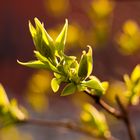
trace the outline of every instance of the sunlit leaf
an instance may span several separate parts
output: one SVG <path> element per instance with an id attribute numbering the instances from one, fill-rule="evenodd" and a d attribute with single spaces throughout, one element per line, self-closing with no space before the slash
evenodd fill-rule
<path id="1" fill-rule="evenodd" d="M 137 65 L 134 69 L 131 75 L 131 79 L 133 82 L 137 82 L 135 81 L 140 80 L 140 65 Z"/>
<path id="2" fill-rule="evenodd" d="M 2 85 L 0 83 L 0 106 L 4 106 L 9 105 L 9 101 L 5 91 Z"/>
<path id="3" fill-rule="evenodd" d="M 87 54 L 88 66 L 88 75 L 86 76 L 88 76 L 92 73 L 93 65 L 92 51 L 91 45 L 90 47 L 88 44 L 87 48 L 88 46 L 89 50 Z"/>
<path id="4" fill-rule="evenodd" d="M 51 86 L 54 92 L 57 92 L 59 90 L 59 86 L 60 84 L 56 78 L 53 78 L 51 81 Z"/>
<path id="5" fill-rule="evenodd" d="M 48 69 L 48 66 L 39 60 L 32 61 L 26 62 L 21 62 L 17 60 L 18 63 L 25 66 L 32 68 L 44 69 Z"/>
<path id="6" fill-rule="evenodd" d="M 83 56 L 82 54 L 81 59 L 79 65 L 78 76 L 82 78 L 86 78 L 87 77 L 91 74 L 93 66 L 92 57 L 92 49 L 89 45 L 88 48 L 89 46 L 89 50 L 87 54 L 84 50 L 83 52 Z"/>
<path id="7" fill-rule="evenodd" d="M 75 93 L 77 89 L 76 85 L 74 83 L 70 83 L 66 85 L 61 94 L 61 96 L 65 96 Z"/>
<path id="8" fill-rule="evenodd" d="M 48 70 L 51 70 L 55 72 L 58 72 L 57 68 L 45 57 L 41 55 L 38 51 L 34 51 L 35 54 L 38 59 L 45 64 Z"/>
<path id="9" fill-rule="evenodd" d="M 130 75 L 125 74 L 124 76 L 124 80 L 127 87 L 129 90 L 131 87 L 131 80 L 129 76 Z"/>
<path id="10" fill-rule="evenodd" d="M 44 56 L 46 56 L 48 58 L 54 59 L 54 51 L 55 51 L 54 47 L 53 40 L 49 35 L 44 28 L 43 22 L 42 24 L 37 18 L 33 19 L 35 20 L 35 26 L 36 24 L 35 29 L 31 23 L 30 21 L 29 23 L 29 27 L 34 43 L 37 50 L 38 51 Z"/>
<path id="11" fill-rule="evenodd" d="M 83 81 L 83 83 L 82 84 L 87 87 L 98 91 L 103 92 L 104 90 L 104 89 L 101 82 L 94 76 L 89 77 L 92 78 L 88 81 Z"/>
<path id="12" fill-rule="evenodd" d="M 109 83 L 106 81 L 105 81 L 101 83 L 103 88 L 104 88 L 104 92 L 106 92 L 109 86 Z"/>
<path id="13" fill-rule="evenodd" d="M 55 41 L 55 46 L 57 50 L 58 54 L 62 51 L 63 53 L 65 45 L 67 36 L 68 25 L 68 21 L 66 18 L 65 24 L 62 30 Z"/>

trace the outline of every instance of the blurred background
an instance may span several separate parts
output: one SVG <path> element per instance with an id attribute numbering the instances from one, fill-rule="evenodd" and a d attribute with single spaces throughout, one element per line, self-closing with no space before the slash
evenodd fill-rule
<path id="1" fill-rule="evenodd" d="M 59 97 L 59 93 L 54 95 L 50 87 L 50 81 L 53 76 L 50 72 L 42 70 L 35 70 L 21 66 L 17 63 L 17 59 L 23 61 L 33 60 L 34 58 L 33 50 L 35 49 L 28 27 L 28 21 L 34 22 L 34 17 L 37 17 L 40 21 L 44 22 L 44 25 L 50 35 L 55 39 L 60 31 L 67 17 L 69 23 L 68 36 L 65 50 L 67 54 L 74 55 L 81 57 L 82 51 L 86 49 L 86 45 L 91 45 L 93 49 L 93 61 L 94 65 L 93 74 L 97 76 L 102 81 L 106 80 L 112 82 L 106 96 L 110 104 L 114 105 L 114 94 L 119 93 L 120 95 L 125 88 L 123 82 L 123 75 L 126 73 L 130 74 L 132 70 L 140 61 L 140 2 L 135 0 L 118 0 L 114 1 L 104 0 L 27 0 L 29 1 L 21 0 L 8 0 L 10 1 L 0 0 L 0 78 L 0 82 L 2 83 L 10 97 L 16 97 L 20 103 L 24 105 L 29 109 L 30 115 L 36 117 L 44 119 L 63 119 L 67 118 L 69 119 L 78 120 L 79 113 L 81 109 L 82 104 L 87 101 L 92 102 L 88 97 L 81 93 L 67 97 Z M 36 127 L 32 126 L 20 126 L 20 132 L 15 128 L 11 128 L 7 131 L 2 130 L 0 138 L 2 140 L 9 140 L 12 136 L 14 140 L 21 140 L 21 134 L 23 139 L 40 140 L 44 140 L 48 139 L 52 140 L 67 139 L 65 140 L 75 139 L 84 140 L 91 139 L 84 136 L 61 129 Z M 109 115 L 107 113 L 107 117 L 113 135 L 121 139 L 128 139 L 125 127 Z M 140 123 L 138 123 L 140 112 L 139 105 L 132 108 L 131 114 L 133 122 L 137 128 L 137 133 L 140 138 Z"/>

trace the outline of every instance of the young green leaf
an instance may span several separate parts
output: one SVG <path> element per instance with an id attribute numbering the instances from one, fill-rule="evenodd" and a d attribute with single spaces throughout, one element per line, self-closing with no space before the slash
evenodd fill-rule
<path id="1" fill-rule="evenodd" d="M 134 69 L 131 75 L 131 79 L 133 82 L 137 82 L 138 79 L 140 79 L 140 65 L 137 65 Z"/>
<path id="2" fill-rule="evenodd" d="M 49 35 L 44 28 L 44 25 L 42 24 L 41 23 L 36 17 L 35 20 L 34 18 L 36 27 L 35 29 L 31 23 L 30 21 L 29 23 L 29 27 L 34 43 L 37 50 L 38 51 L 44 56 L 48 58 L 54 59 L 54 54 L 55 50 L 53 42 L 53 40 Z"/>
<path id="3" fill-rule="evenodd" d="M 83 55 L 81 57 L 80 64 L 79 65 L 78 76 L 84 79 L 87 77 L 88 69 L 88 63 L 86 53 L 87 52 L 83 51 Z"/>
<path id="4" fill-rule="evenodd" d="M 66 41 L 67 35 L 68 25 L 68 21 L 66 18 L 65 24 L 62 30 L 58 36 L 55 41 L 55 46 L 57 50 L 57 53 L 59 56 L 61 51 L 63 54 L 64 50 L 64 49 Z"/>
<path id="5" fill-rule="evenodd" d="M 90 76 L 91 72 L 92 74 L 93 66 L 93 61 L 92 54 L 92 50 L 91 46 L 88 45 L 87 48 L 88 46 L 89 50 L 87 54 L 88 66 L 88 72 L 87 76 Z"/>
<path id="6" fill-rule="evenodd" d="M 37 58 L 38 59 L 45 64 L 48 70 L 51 70 L 57 73 L 59 73 L 59 72 L 56 67 L 51 63 L 53 62 L 50 62 L 50 60 L 43 56 L 37 51 L 34 51 L 35 55 Z"/>
<path id="7" fill-rule="evenodd" d="M 106 92 L 109 86 L 109 83 L 106 81 L 102 82 L 101 83 L 101 84 L 104 90 L 104 94 Z"/>
<path id="8" fill-rule="evenodd" d="M 123 77 L 126 85 L 128 89 L 131 89 L 132 85 L 131 79 L 130 79 L 129 75 L 125 74 Z"/>
<path id="9" fill-rule="evenodd" d="M 65 96 L 75 93 L 77 89 L 76 85 L 74 83 L 70 83 L 66 85 L 61 94 L 61 96 Z"/>
<path id="10" fill-rule="evenodd" d="M 0 106 L 5 106 L 9 104 L 9 101 L 5 91 L 2 85 L 0 83 Z"/>
<path id="11" fill-rule="evenodd" d="M 104 89 L 101 82 L 94 76 L 89 77 L 92 78 L 88 81 L 83 81 L 82 84 L 87 87 L 98 91 L 103 92 L 104 90 Z"/>
<path id="12" fill-rule="evenodd" d="M 59 81 L 55 78 L 54 77 L 51 81 L 51 86 L 54 92 L 57 92 L 59 89 L 59 85 L 60 85 Z"/>
<path id="13" fill-rule="evenodd" d="M 39 60 L 26 62 L 21 62 L 17 60 L 18 63 L 25 66 L 32 68 L 44 69 L 48 69 L 48 66 Z"/>
<path id="14" fill-rule="evenodd" d="M 89 46 L 89 50 L 87 54 L 84 50 L 83 52 L 83 56 L 82 54 L 81 59 L 79 65 L 78 76 L 82 78 L 83 79 L 84 79 L 90 75 L 92 71 L 93 66 L 92 57 L 92 49 L 89 45 L 88 48 Z"/>

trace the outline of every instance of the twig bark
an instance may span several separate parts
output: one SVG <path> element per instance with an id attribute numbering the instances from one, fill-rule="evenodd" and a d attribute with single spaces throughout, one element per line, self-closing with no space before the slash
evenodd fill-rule
<path id="1" fill-rule="evenodd" d="M 127 128 L 130 139 L 131 140 L 137 140 L 134 127 L 131 122 L 129 117 L 129 113 L 127 108 L 123 105 L 119 97 L 117 96 L 116 95 L 116 100 L 123 114 L 123 118 L 122 118 Z"/>
<path id="2" fill-rule="evenodd" d="M 90 94 L 90 91 L 86 90 L 87 91 L 83 91 L 88 95 L 100 106 L 105 110 L 116 118 L 121 120 L 124 121 L 125 124 L 127 128 L 130 139 L 131 140 L 137 140 L 134 127 L 133 126 L 130 120 L 129 115 L 127 108 L 125 108 L 123 104 L 121 102 L 118 96 L 116 96 L 116 100 L 119 106 L 120 110 L 118 110 L 112 107 L 103 101 L 99 96 Z"/>
<path id="3" fill-rule="evenodd" d="M 95 135 L 91 132 L 87 130 L 84 126 L 82 126 L 79 124 L 75 122 L 71 121 L 58 121 L 46 120 L 42 120 L 30 118 L 25 120 L 21 122 L 19 122 L 19 124 L 23 123 L 21 124 L 28 124 L 41 126 L 48 127 L 60 127 L 72 130 L 72 131 L 80 133 L 86 135 L 90 137 L 95 138 Z M 117 140 L 117 139 L 111 136 L 112 137 L 106 138 L 102 138 L 105 140 Z"/>
<path id="4" fill-rule="evenodd" d="M 91 93 L 87 90 L 85 91 L 84 92 L 89 96 L 100 106 L 110 114 L 114 116 L 119 119 L 123 117 L 121 112 L 118 110 L 112 107 L 103 101 L 99 96 L 90 94 Z"/>

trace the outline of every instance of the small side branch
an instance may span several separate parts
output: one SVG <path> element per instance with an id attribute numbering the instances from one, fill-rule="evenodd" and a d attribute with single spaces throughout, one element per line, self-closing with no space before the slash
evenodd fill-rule
<path id="1" fill-rule="evenodd" d="M 83 91 L 88 95 L 100 106 L 110 114 L 114 116 L 116 118 L 122 120 L 125 124 L 127 128 L 129 134 L 130 140 L 137 140 L 134 128 L 130 120 L 129 115 L 127 108 L 125 108 L 125 107 L 120 100 L 118 96 L 117 95 L 116 100 L 119 106 L 120 110 L 118 110 L 112 107 L 103 101 L 99 96 L 90 94 L 90 91 L 86 90 L 87 91 Z"/>
<path id="2" fill-rule="evenodd" d="M 46 120 L 34 119 L 31 118 L 27 119 L 19 123 L 28 124 L 40 126 L 49 127 L 60 127 L 72 130 L 72 131 L 87 135 L 87 136 L 94 137 L 96 136 L 92 135 L 94 134 L 86 130 L 86 128 L 75 122 L 71 121 L 58 121 Z"/>
<path id="3" fill-rule="evenodd" d="M 112 107 L 103 101 L 99 96 L 90 94 L 90 92 L 88 91 L 83 91 L 89 96 L 100 106 L 110 114 L 114 116 L 119 119 L 123 117 L 121 112 L 118 110 Z"/>
<path id="4" fill-rule="evenodd" d="M 130 120 L 129 115 L 127 108 L 125 108 L 125 107 L 122 103 L 118 96 L 116 96 L 116 100 L 122 112 L 124 117 L 122 118 L 127 128 L 130 139 L 131 140 L 137 140 L 134 127 L 133 126 Z"/>
<path id="5" fill-rule="evenodd" d="M 71 121 L 58 121 L 46 120 L 42 120 L 30 118 L 23 121 L 20 121 L 19 124 L 28 124 L 40 126 L 49 127 L 60 127 L 68 129 L 73 131 L 76 132 L 86 135 L 90 137 L 95 138 L 95 135 L 91 132 L 86 129 L 86 127 L 82 126 L 78 123 Z M 103 138 L 101 139 L 108 140 L 117 140 L 117 139 L 111 136 L 109 137 Z"/>

